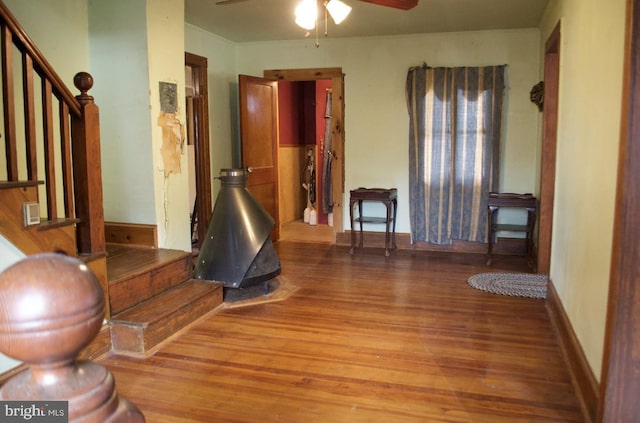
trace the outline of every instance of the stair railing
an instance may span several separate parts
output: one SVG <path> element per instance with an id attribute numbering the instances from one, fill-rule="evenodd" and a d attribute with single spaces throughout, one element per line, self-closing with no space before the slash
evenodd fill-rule
<path id="1" fill-rule="evenodd" d="M 0 168 L 0 185 L 45 184 L 39 191 L 40 202 L 46 203 L 46 225 L 76 224 L 77 251 L 78 255 L 98 255 L 106 252 L 104 229 L 99 130 L 99 111 L 88 91 L 93 86 L 93 78 L 87 73 L 81 72 L 74 77 L 74 84 L 81 92 L 75 98 L 5 5 L 0 0 L 0 44 L 3 104 L 3 122 L 4 130 L 0 144 L 5 143 L 4 169 Z M 39 82 L 39 100 L 35 93 Z"/>

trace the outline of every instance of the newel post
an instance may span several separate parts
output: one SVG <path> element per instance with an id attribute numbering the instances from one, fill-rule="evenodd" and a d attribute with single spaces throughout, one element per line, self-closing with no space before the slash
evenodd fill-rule
<path id="1" fill-rule="evenodd" d="M 63 416 L 73 423 L 145 423 L 144 415 L 135 405 L 117 393 L 115 379 L 108 369 L 94 362 L 77 360 L 78 355 L 97 335 L 102 325 L 105 312 L 105 302 L 101 287 L 95 276 L 84 263 L 75 258 L 53 253 L 31 255 L 0 272 L 0 351 L 8 356 L 27 364 L 29 368 L 9 379 L 0 389 L 0 401 L 21 401 L 25 409 L 34 410 L 30 416 L 44 416 Z M 15 417 L 20 421 L 31 419 Z"/>
<path id="2" fill-rule="evenodd" d="M 74 85 L 81 93 L 76 98 L 80 104 L 81 116 L 73 115 L 71 123 L 72 127 L 72 142 L 74 174 L 74 185 L 76 208 L 76 213 L 80 221 L 77 225 L 77 241 L 79 254 L 91 254 L 102 253 L 106 252 L 101 171 L 99 110 L 92 96 L 87 93 L 93 87 L 93 78 L 89 73 L 81 72 L 74 76 Z"/>

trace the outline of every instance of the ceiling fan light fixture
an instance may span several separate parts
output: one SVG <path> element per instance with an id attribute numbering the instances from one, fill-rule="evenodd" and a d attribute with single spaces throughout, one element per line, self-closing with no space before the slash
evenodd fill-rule
<path id="1" fill-rule="evenodd" d="M 302 0 L 302 2 L 296 7 L 295 12 L 295 23 L 304 29 L 309 30 L 313 29 L 315 27 L 317 19 L 317 5 L 315 0 Z"/>
<path id="2" fill-rule="evenodd" d="M 348 16 L 352 9 L 350 6 L 340 0 L 330 0 L 325 3 L 325 7 L 331 16 L 336 25 L 340 24 Z"/>

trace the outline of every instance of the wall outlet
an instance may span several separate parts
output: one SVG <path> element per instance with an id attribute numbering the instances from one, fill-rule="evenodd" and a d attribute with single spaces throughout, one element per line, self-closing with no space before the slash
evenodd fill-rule
<path id="1" fill-rule="evenodd" d="M 23 210 L 24 226 L 26 227 L 34 225 L 40 224 L 40 207 L 38 202 L 24 202 L 23 205 Z"/>

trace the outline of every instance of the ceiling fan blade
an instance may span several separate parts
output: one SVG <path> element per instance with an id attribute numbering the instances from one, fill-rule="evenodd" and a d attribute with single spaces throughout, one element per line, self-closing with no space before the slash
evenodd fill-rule
<path id="1" fill-rule="evenodd" d="M 221 0 L 216 2 L 216 5 L 225 5 L 237 3 L 245 1 L 248 1 L 246 0 Z"/>
<path id="2" fill-rule="evenodd" d="M 418 0 L 359 0 L 361 1 L 374 4 L 405 10 L 411 9 L 418 5 Z"/>

